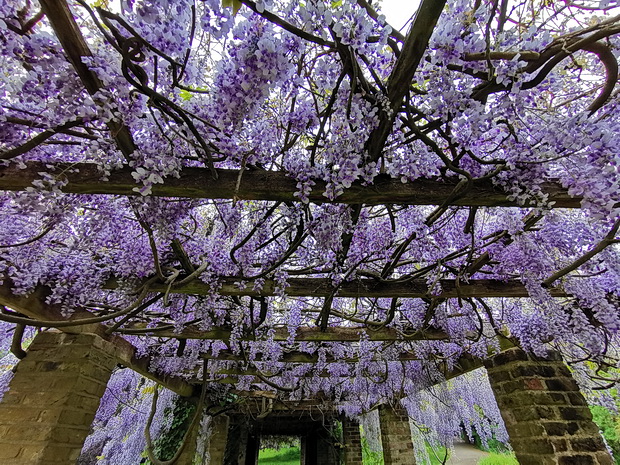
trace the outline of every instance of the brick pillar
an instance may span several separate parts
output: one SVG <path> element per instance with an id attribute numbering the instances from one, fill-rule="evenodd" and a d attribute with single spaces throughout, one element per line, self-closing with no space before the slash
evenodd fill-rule
<path id="1" fill-rule="evenodd" d="M 415 457 L 408 415 L 402 410 L 396 411 L 388 406 L 382 406 L 379 411 L 379 418 L 384 459 L 384 465 L 416 465 Z"/>
<path id="2" fill-rule="evenodd" d="M 201 427 L 202 412 L 200 415 L 201 419 L 199 419 L 190 432 L 184 447 L 179 457 L 175 463 L 175 465 L 202 465 L 202 459 L 199 453 L 198 442 L 204 440 L 200 436 L 202 432 Z M 194 411 L 186 421 L 188 428 L 192 426 L 191 423 L 195 414 Z"/>
<path id="3" fill-rule="evenodd" d="M 509 435 L 511 444 L 521 465 L 610 465 L 614 463 L 605 447 L 597 426 L 593 423 L 591 414 L 586 402 L 571 374 L 558 353 L 552 353 L 548 359 L 541 359 L 516 348 L 499 354 L 487 361 L 486 365 L 492 387 Z"/>
<path id="4" fill-rule="evenodd" d="M 236 416 L 231 419 L 227 435 L 228 440 L 226 444 L 225 455 L 223 463 L 226 465 L 245 465 L 249 434 L 249 430 L 248 426 L 242 417 Z"/>
<path id="5" fill-rule="evenodd" d="M 225 415 L 220 415 L 211 418 L 210 432 L 208 442 L 209 465 L 224 465 L 224 457 L 228 438 L 229 422 L 229 417 Z"/>
<path id="6" fill-rule="evenodd" d="M 343 427 L 344 465 L 362 465 L 362 452 L 360 428 L 359 421 L 344 418 L 342 422 Z"/>
<path id="7" fill-rule="evenodd" d="M 98 336 L 90 334 L 69 334 L 52 331 L 37 334 L 30 346 L 26 357 L 18 363 L 15 374 L 0 405 L 0 463 L 14 465 L 74 465 L 89 431 L 116 360 L 112 357 L 113 347 Z"/>

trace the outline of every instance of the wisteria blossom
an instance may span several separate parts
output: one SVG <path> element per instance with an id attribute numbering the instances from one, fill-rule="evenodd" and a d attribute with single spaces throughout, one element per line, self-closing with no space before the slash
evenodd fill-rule
<path id="1" fill-rule="evenodd" d="M 70 13 L 61 16 L 49 0 L 12 0 L 0 3 L 0 283 L 1 355 L 10 349 L 14 324 L 37 328 L 55 327 L 47 318 L 94 317 L 104 333 L 123 337 L 150 359 L 150 370 L 201 384 L 204 357 L 208 360 L 205 387 L 215 400 L 232 403 L 237 392 L 271 391 L 281 399 L 327 398 L 339 412 L 352 417 L 366 414 L 381 404 L 402 405 L 418 427 L 430 429 L 444 443 L 462 431 L 486 439 L 507 437 L 490 391 L 461 378 L 440 384 L 459 373 L 462 360 L 481 360 L 510 343 L 539 355 L 559 350 L 589 388 L 614 386 L 620 328 L 620 105 L 619 94 L 620 20 L 617 2 L 423 1 L 409 28 L 399 31 L 390 25 L 377 2 L 313 0 L 304 1 L 242 0 L 238 11 L 219 0 L 56 1 Z M 115 372 L 85 451 L 96 451 L 100 464 L 135 463 L 144 449 L 142 430 L 150 389 L 128 370 Z M 163 405 L 174 397 L 162 394 L 153 435 L 166 423 Z M 0 392 L 11 376 L 0 377 Z"/>

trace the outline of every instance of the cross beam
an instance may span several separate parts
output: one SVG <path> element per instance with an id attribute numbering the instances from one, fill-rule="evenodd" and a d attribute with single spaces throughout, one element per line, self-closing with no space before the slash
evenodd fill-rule
<path id="1" fill-rule="evenodd" d="M 296 195 L 297 181 L 281 171 L 246 170 L 242 173 L 236 170 L 218 170 L 218 179 L 214 181 L 208 168 L 184 167 L 179 178 L 167 177 L 163 184 L 155 184 L 152 189 L 152 196 L 212 199 L 231 199 L 275 201 L 300 201 Z M 132 176 L 132 169 L 128 167 L 113 171 L 104 182 L 96 164 L 88 163 L 66 164 L 56 163 L 50 171 L 49 163 L 27 162 L 24 170 L 16 166 L 0 167 L 0 190 L 22 191 L 32 186 L 33 182 L 41 178 L 40 172 L 55 172 L 58 179 L 66 183 L 61 189 L 64 193 L 79 194 L 141 195 L 133 189 L 140 186 Z M 447 180 L 419 179 L 411 182 L 403 183 L 386 175 L 379 175 L 371 185 L 365 186 L 357 181 L 332 203 L 375 205 L 393 204 L 408 205 L 439 205 L 449 198 L 458 183 L 457 179 Z M 474 183 L 471 189 L 449 204 L 456 206 L 501 207 L 528 206 L 519 204 L 488 181 Z M 542 183 L 543 193 L 548 194 L 550 202 L 555 202 L 553 208 L 580 208 L 582 197 L 573 197 L 556 181 Z M 308 201 L 314 203 L 327 203 L 331 202 L 323 195 L 326 189 L 325 181 L 316 180 Z"/>
<path id="2" fill-rule="evenodd" d="M 409 341 L 432 340 L 449 340 L 449 335 L 443 331 L 435 329 L 428 329 L 406 333 L 398 331 L 393 328 L 383 328 L 375 330 L 364 327 L 329 327 L 323 332 L 320 327 L 311 326 L 297 328 L 294 338 L 295 342 L 358 342 L 362 337 L 371 341 Z M 148 329 L 124 330 L 126 334 L 152 335 L 164 338 L 213 340 L 227 341 L 231 339 L 232 330 L 221 328 L 204 331 L 194 326 L 188 326 L 179 331 L 171 329 L 157 330 L 157 328 Z M 287 327 L 275 327 L 270 334 L 274 341 L 285 342 L 291 338 Z M 249 341 L 260 340 L 260 337 L 256 338 L 252 333 L 236 337 L 240 340 Z"/>
<path id="3" fill-rule="evenodd" d="M 150 357 L 138 355 L 137 349 L 128 341 L 117 335 L 106 335 L 106 328 L 103 324 L 97 323 L 87 325 L 71 326 L 59 328 L 63 331 L 71 333 L 87 332 L 96 334 L 112 343 L 116 349 L 114 355 L 120 363 L 132 369 L 143 376 L 156 382 L 182 396 L 192 396 L 194 391 L 193 387 L 182 379 L 175 376 L 154 373 L 149 369 Z M 70 319 L 75 320 L 95 316 L 85 310 L 78 310 L 69 318 L 63 317 L 60 306 L 45 303 L 45 298 L 50 292 L 41 285 L 32 293 L 27 296 L 17 296 L 12 293 L 10 285 L 6 281 L 0 287 L 0 304 L 10 308 L 24 315 L 37 320 L 65 322 Z"/>
<path id="4" fill-rule="evenodd" d="M 319 355 L 316 353 L 310 353 L 298 351 L 289 351 L 284 353 L 278 358 L 277 362 L 314 364 L 319 362 Z M 202 358 L 208 360 L 245 362 L 245 358 L 241 355 L 235 354 L 229 350 L 218 351 L 217 355 L 206 353 L 201 354 Z M 390 359 L 374 358 L 373 361 L 381 362 L 390 361 L 411 361 L 422 360 L 413 353 L 403 352 L 398 355 Z M 357 363 L 360 357 L 336 358 L 327 353 L 324 358 L 325 363 Z M 260 354 L 253 359 L 253 362 L 260 362 L 264 361 L 264 357 Z"/>
<path id="5" fill-rule="evenodd" d="M 462 375 L 484 366 L 484 359 L 468 354 L 462 354 L 450 368 L 445 362 L 440 362 L 435 365 L 441 376 L 429 379 L 430 385 L 435 385 L 445 381 Z M 219 370 L 215 373 L 224 377 L 217 379 L 216 383 L 227 384 L 237 384 L 239 376 L 254 376 L 253 384 L 260 384 L 264 381 L 258 376 L 259 372 L 255 367 L 238 367 L 236 368 L 227 368 Z M 314 376 L 323 377 L 330 377 L 334 376 L 324 369 L 320 372 L 304 375 L 299 378 L 311 378 Z M 199 383 L 198 378 L 192 382 Z M 342 377 L 347 377 L 350 375 L 339 375 Z"/>
<path id="6" fill-rule="evenodd" d="M 286 295 L 292 297 L 331 297 L 335 292 L 335 297 L 355 298 L 359 297 L 378 298 L 382 297 L 393 298 L 471 298 L 498 297 L 519 298 L 530 297 L 526 287 L 518 280 L 505 281 L 494 279 L 481 279 L 458 282 L 452 279 L 442 279 L 437 282 L 442 288 L 434 292 L 429 287 L 425 279 L 418 279 L 407 281 L 382 281 L 366 278 L 342 283 L 336 292 L 330 278 L 288 278 L 285 290 Z M 213 290 L 210 285 L 197 280 L 177 287 L 160 283 L 150 284 L 150 291 L 197 295 L 209 295 L 216 293 L 225 296 L 273 296 L 278 295 L 277 289 L 278 285 L 274 280 L 266 279 L 260 290 L 254 290 L 254 281 L 225 277 L 220 280 L 221 285 Z M 552 297 L 567 297 L 566 291 L 553 287 L 548 289 Z M 111 279 L 105 285 L 105 289 L 115 289 L 119 286 L 116 280 Z M 240 287 L 240 281 L 244 286 Z"/>

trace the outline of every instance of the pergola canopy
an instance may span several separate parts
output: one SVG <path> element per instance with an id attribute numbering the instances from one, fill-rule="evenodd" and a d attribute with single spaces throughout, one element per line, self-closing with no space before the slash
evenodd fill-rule
<path id="1" fill-rule="evenodd" d="M 328 392 L 339 399 L 365 398 L 361 411 L 388 396 L 392 385 L 414 390 L 478 366 L 486 356 L 516 344 L 537 352 L 553 346 L 570 358 L 610 364 L 620 323 L 619 188 L 617 56 L 620 21 L 614 8 L 591 9 L 545 2 L 536 12 L 520 2 L 503 2 L 501 11 L 487 2 L 423 0 L 405 35 L 391 28 L 370 2 L 243 2 L 237 13 L 215 1 L 121 2 L 121 8 L 81 1 L 40 0 L 40 12 L 35 4 L 3 7 L 3 75 L 1 160 L 0 303 L 6 307 L 0 317 L 6 323 L 96 333 L 117 343 L 123 363 L 183 395 L 190 395 L 203 360 L 209 360 L 210 383 L 235 383 L 240 390 L 271 390 L 292 398 Z M 369 394 L 367 383 L 355 382 L 352 373 L 366 373 L 373 384 L 381 377 L 386 387 Z M 355 366 L 341 377 L 325 370 L 328 362 Z"/>

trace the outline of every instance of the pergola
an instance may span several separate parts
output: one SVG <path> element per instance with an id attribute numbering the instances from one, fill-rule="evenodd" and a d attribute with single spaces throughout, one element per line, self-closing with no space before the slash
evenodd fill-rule
<path id="1" fill-rule="evenodd" d="M 348 397 L 331 398 L 324 386 L 355 378 L 361 365 L 389 379 L 392 372 L 421 389 L 485 366 L 516 452 L 522 464 L 611 463 L 563 357 L 613 364 L 616 323 L 606 310 L 619 304 L 614 264 L 618 258 L 618 171 L 612 166 L 606 197 L 586 183 L 596 175 L 596 160 L 573 185 L 562 170 L 564 162 L 579 165 L 592 152 L 603 158 L 617 136 L 603 137 L 616 127 L 619 17 L 603 18 L 575 30 L 569 11 L 549 9 L 549 20 L 564 18 L 562 35 L 530 49 L 491 43 L 491 35 L 523 26 L 510 15 L 525 17 L 517 2 L 490 2 L 485 51 L 446 52 L 440 40 L 451 18 L 460 15 L 456 2 L 423 0 L 406 36 L 389 28 L 370 2 L 360 0 L 345 9 L 341 21 L 367 21 L 374 28 L 360 44 L 314 17 L 303 24 L 301 10 L 247 0 L 237 2 L 243 17 L 221 13 L 231 21 L 271 29 L 278 41 L 297 41 L 285 55 L 290 67 L 297 67 L 299 94 L 284 96 L 295 84 L 271 84 L 260 105 L 237 122 L 210 120 L 194 99 L 218 97 L 219 74 L 233 73 L 224 66 L 241 59 L 230 51 L 252 42 L 251 32 L 231 32 L 237 43 L 212 45 L 208 52 L 226 64 L 212 67 L 208 90 L 189 78 L 192 63 L 209 64 L 195 30 L 213 5 L 191 4 L 186 55 L 173 56 L 146 35 L 151 20 L 154 28 L 174 19 L 145 19 L 141 3 L 124 16 L 102 2 L 39 0 L 40 6 L 22 7 L 3 32 L 17 42 L 50 33 L 49 55 L 68 65 L 60 70 L 83 87 L 77 102 L 88 100 L 100 114 L 38 119 L 31 110 L 39 104 L 10 92 L 3 97 L 3 126 L 17 135 L 0 147 L 0 187 L 5 215 L 13 214 L 17 225 L 49 218 L 27 197 L 66 203 L 53 219 L 2 248 L 1 321 L 17 325 L 11 351 L 24 357 L 0 410 L 0 444 L 18 444 L 6 458 L 20 464 L 75 462 L 75 444 L 51 453 L 64 440 L 54 432 L 68 429 L 63 421 L 45 423 L 51 432 L 32 443 L 15 441 L 16 415 L 30 396 L 45 397 L 23 387 L 43 371 L 51 381 L 68 346 L 98 364 L 97 385 L 105 385 L 116 362 L 185 397 L 196 399 L 215 385 L 231 387 L 237 395 L 276 402 L 287 430 L 304 433 L 305 463 L 336 464 L 337 457 L 318 453 L 328 441 L 309 419 L 315 407 L 330 403 L 334 420 Z M 380 406 L 386 463 L 414 463 L 404 408 L 387 409 L 409 395 L 406 388 L 373 398 L 372 407 Z M 525 117 L 547 118 L 539 103 L 521 112 L 522 93 L 538 91 L 549 116 L 599 137 L 566 154 L 559 141 L 534 140 Z M 286 102 L 290 116 L 305 98 L 315 114 L 303 130 L 282 116 L 280 147 L 261 157 L 261 139 L 244 127 L 279 119 Z M 599 84 L 593 90 L 579 74 L 573 101 L 551 109 L 552 94 L 575 77 L 559 71 L 564 60 L 578 60 Z M 458 82 L 467 104 L 443 115 L 440 105 L 428 108 L 444 72 Z M 338 178 L 348 167 L 329 149 L 359 133 L 354 180 Z M 85 254 L 83 275 L 68 273 L 54 256 L 74 252 L 73 243 L 95 243 Z M 345 463 L 358 464 L 359 428 L 350 415 L 344 419 Z M 223 460 L 232 425 L 213 421 L 211 463 Z M 419 156 L 421 173 L 431 155 L 440 161 L 423 175 L 395 177 L 399 156 L 408 161 Z M 52 328 L 25 354 L 20 345 L 24 326 Z M 30 283 L 20 273 L 32 252 L 49 270 Z M 482 114 L 491 122 L 474 143 L 458 132 Z M 554 249 L 531 253 L 531 273 L 525 272 L 528 244 L 553 238 L 559 235 Z M 246 430 L 242 445 L 244 463 L 255 463 L 258 444 Z M 149 144 L 169 143 L 169 160 L 149 162 Z M 567 323 L 554 333 L 537 334 L 538 318 Z M 356 127 L 355 117 L 368 116 L 368 108 L 377 108 L 373 127 Z M 97 60 L 115 55 L 118 75 L 111 77 Z M 23 50 L 10 59 L 23 59 L 26 74 L 40 65 Z M 178 371 L 153 368 L 184 357 L 189 361 Z M 142 115 L 123 113 L 142 99 L 145 111 Z M 550 429 L 562 422 L 574 425 L 559 436 Z M 189 445 L 177 463 L 194 463 Z M 60 80 L 39 73 L 39 87 Z M 323 60 L 333 60 L 327 70 L 312 76 Z M 559 240 L 563 226 L 576 245 Z M 591 339 L 605 340 L 603 351 L 593 349 Z M 136 256 L 134 269 L 126 257 L 138 251 L 149 256 Z M 471 11 L 472 25 L 478 21 L 479 1 Z M 372 44 L 385 42 L 385 60 Z M 281 433 L 272 417 L 265 430 Z M 89 426 L 99 400 L 82 422 Z M 242 72 L 260 74 L 247 61 Z M 308 162 L 300 170 L 287 160 Z M 265 70 L 265 82 L 279 79 Z M 104 242 L 101 227 L 114 238 Z M 196 443 L 197 427 L 187 434 Z"/>

